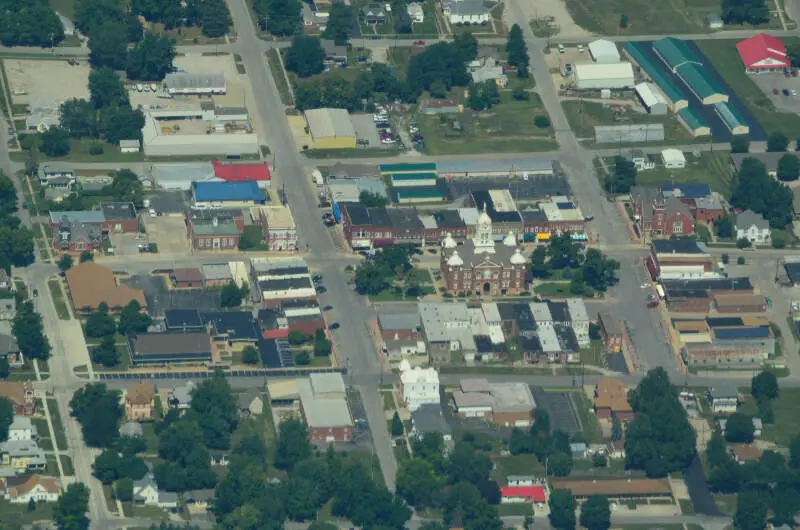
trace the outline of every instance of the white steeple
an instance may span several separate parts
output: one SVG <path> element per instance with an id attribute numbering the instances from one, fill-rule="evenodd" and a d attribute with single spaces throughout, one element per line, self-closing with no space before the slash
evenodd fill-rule
<path id="1" fill-rule="evenodd" d="M 459 255 L 457 250 L 454 250 L 452 254 L 447 261 L 447 265 L 453 267 L 458 267 L 463 265 L 463 259 Z"/>
<path id="2" fill-rule="evenodd" d="M 478 219 L 475 235 L 473 241 L 475 253 L 495 253 L 495 246 L 492 233 L 492 222 L 486 210 L 486 204 L 485 204 L 482 212 Z"/>
<path id="3" fill-rule="evenodd" d="M 503 244 L 508 247 L 515 247 L 517 246 L 517 242 L 516 237 L 513 231 L 509 231 L 507 235 L 503 240 Z"/>
<path id="4" fill-rule="evenodd" d="M 450 249 L 455 248 L 457 247 L 457 243 L 453 237 L 452 238 L 452 233 L 448 232 L 442 242 L 442 247 L 446 249 Z"/>

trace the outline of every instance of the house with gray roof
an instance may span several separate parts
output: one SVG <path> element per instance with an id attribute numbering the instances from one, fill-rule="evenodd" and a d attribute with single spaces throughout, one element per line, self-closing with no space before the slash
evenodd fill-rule
<path id="1" fill-rule="evenodd" d="M 440 403 L 424 403 L 411 413 L 411 421 L 412 425 L 411 434 L 415 437 L 419 439 L 430 433 L 443 435 L 442 436 L 445 441 L 453 441 L 452 430 L 445 418 Z"/>
<path id="2" fill-rule="evenodd" d="M 443 0 L 441 3 L 443 12 L 451 24 L 479 24 L 488 23 L 491 17 L 488 9 L 483 0 Z"/>
<path id="3" fill-rule="evenodd" d="M 746 210 L 738 215 L 737 215 L 735 224 L 737 240 L 746 239 L 754 246 L 768 245 L 771 240 L 771 230 L 768 221 L 761 215 L 750 210 Z"/>
<path id="4" fill-rule="evenodd" d="M 154 506 L 167 509 L 176 508 L 178 504 L 178 494 L 173 492 L 168 492 L 159 488 L 152 473 L 148 473 L 142 480 L 134 481 L 133 490 L 133 500 L 137 505 Z"/>
<path id="5" fill-rule="evenodd" d="M 385 24 L 388 18 L 388 16 L 382 4 L 378 3 L 374 3 L 363 6 L 361 9 L 361 15 L 365 24 L 372 25 L 372 24 L 379 25 Z"/>
<path id="6" fill-rule="evenodd" d="M 477 351 L 477 346 L 472 330 L 472 319 L 466 303 L 419 302 L 418 307 L 427 348 L 431 361 L 437 364 L 450 362 L 452 353 L 458 353 L 467 361 L 473 361 Z"/>
<path id="7" fill-rule="evenodd" d="M 5 358 L 11 367 L 18 367 L 24 365 L 24 358 L 21 352 L 16 338 L 10 334 L 0 333 L 0 358 Z"/>

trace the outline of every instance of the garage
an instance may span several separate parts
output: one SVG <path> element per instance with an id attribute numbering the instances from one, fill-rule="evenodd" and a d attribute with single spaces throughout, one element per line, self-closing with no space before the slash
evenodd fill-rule
<path id="1" fill-rule="evenodd" d="M 619 89 L 630 88 L 635 85 L 634 78 L 634 72 L 631 63 L 626 62 L 611 64 L 596 64 L 592 63 L 576 64 L 574 69 L 575 83 L 577 89 L 581 90 L 604 89 Z"/>

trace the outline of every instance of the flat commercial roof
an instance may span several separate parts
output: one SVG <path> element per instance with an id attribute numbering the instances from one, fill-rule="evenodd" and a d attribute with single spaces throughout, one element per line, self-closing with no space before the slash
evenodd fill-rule
<path id="1" fill-rule="evenodd" d="M 181 72 L 179 73 L 167 73 L 164 79 L 164 83 L 168 90 L 206 89 L 225 89 L 226 85 L 225 77 L 223 73 L 196 74 Z"/>
<path id="2" fill-rule="evenodd" d="M 585 480 L 555 480 L 551 482 L 552 489 L 566 489 L 571 490 L 572 494 L 579 497 L 586 497 L 597 494 L 609 497 L 615 497 L 629 495 L 638 495 L 642 496 L 653 495 L 668 495 L 672 493 L 669 483 L 667 479 L 648 479 L 611 479 L 605 480 L 601 479 Z"/>
<path id="3" fill-rule="evenodd" d="M 436 172 L 437 168 L 437 163 L 399 163 L 395 164 L 379 164 L 379 170 L 381 174 L 419 172 Z"/>
<path id="4" fill-rule="evenodd" d="M 192 185 L 196 202 L 241 201 L 266 201 L 265 197 L 259 189 L 257 181 L 242 181 L 240 182 L 194 182 Z"/>
<path id="5" fill-rule="evenodd" d="M 618 63 L 579 63 L 574 65 L 575 74 L 575 78 L 583 80 L 592 79 L 628 79 L 632 81 L 634 78 L 634 72 L 631 63 L 627 62 L 620 62 Z"/>
<path id="6" fill-rule="evenodd" d="M 344 398 L 333 398 L 315 399 L 310 379 L 298 379 L 297 384 L 300 396 L 303 412 L 306 422 L 310 428 L 330 428 L 348 426 L 352 426 L 352 420 L 347 402 Z"/>
<path id="7" fill-rule="evenodd" d="M 608 408 L 616 412 L 630 412 L 632 409 L 628 401 L 628 396 L 627 389 L 624 383 L 618 379 L 610 378 L 604 378 L 597 386 L 596 392 L 597 396 L 595 399 L 595 406 L 601 408 Z"/>
<path id="8" fill-rule="evenodd" d="M 553 173 L 553 160 L 545 158 L 524 158 L 511 161 L 495 160 L 453 160 L 443 161 L 438 163 L 438 169 L 440 174 L 448 174 L 471 173 L 477 174 L 494 173 L 507 173 L 505 174 L 530 172 L 537 173 Z"/>
<path id="9" fill-rule="evenodd" d="M 348 111 L 344 109 L 326 108 L 306 110 L 305 115 L 313 138 L 350 137 L 355 137 L 356 133 L 349 115 Z"/>
<path id="10" fill-rule="evenodd" d="M 136 356 L 191 354 L 208 354 L 212 349 L 210 336 L 204 332 L 173 332 L 157 333 L 142 333 L 129 337 L 130 343 Z"/>
<path id="11" fill-rule="evenodd" d="M 511 382 L 507 383 L 491 383 L 491 393 L 494 400 L 493 410 L 500 413 L 532 411 L 536 406 L 530 387 L 526 383 Z"/>

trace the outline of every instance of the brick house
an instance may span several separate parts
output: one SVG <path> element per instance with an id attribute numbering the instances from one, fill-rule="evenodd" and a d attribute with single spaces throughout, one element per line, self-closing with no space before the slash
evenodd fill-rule
<path id="1" fill-rule="evenodd" d="M 139 221 L 136 209 L 132 202 L 113 202 L 111 203 L 103 203 L 101 210 L 105 219 L 102 225 L 103 232 L 130 233 L 135 233 L 139 231 Z"/>
<path id="2" fill-rule="evenodd" d="M 155 395 L 152 386 L 143 380 L 129 388 L 125 396 L 125 409 L 126 417 L 131 421 L 140 421 L 152 419 L 152 411 L 155 407 L 155 403 L 154 399 Z"/>
<path id="3" fill-rule="evenodd" d="M 622 350 L 624 338 L 624 333 L 621 321 L 608 313 L 599 313 L 598 320 L 600 327 L 601 335 L 604 341 L 606 351 L 615 353 Z"/>
<path id="4" fill-rule="evenodd" d="M 192 209 L 187 216 L 187 230 L 192 248 L 199 250 L 226 250 L 238 248 L 239 238 L 244 229 L 244 219 L 241 209 L 223 208 L 219 209 Z"/>
<path id="5" fill-rule="evenodd" d="M 694 219 L 688 206 L 675 197 L 666 197 L 658 188 L 635 186 L 631 190 L 631 202 L 634 220 L 639 226 L 642 233 L 648 233 L 653 237 L 657 236 L 664 237 L 687 235 L 694 233 Z"/>
<path id="6" fill-rule="evenodd" d="M 53 231 L 53 238 L 52 243 L 54 250 L 73 253 L 80 253 L 84 251 L 92 251 L 100 248 L 102 242 L 101 227 L 95 224 L 86 224 L 77 222 L 66 217 L 64 217 Z"/>
<path id="7" fill-rule="evenodd" d="M 620 380 L 611 378 L 605 378 L 596 385 L 594 395 L 594 408 L 598 418 L 608 420 L 615 416 L 622 422 L 628 422 L 633 420 L 635 415 L 628 401 L 628 395 L 626 386 Z"/>

